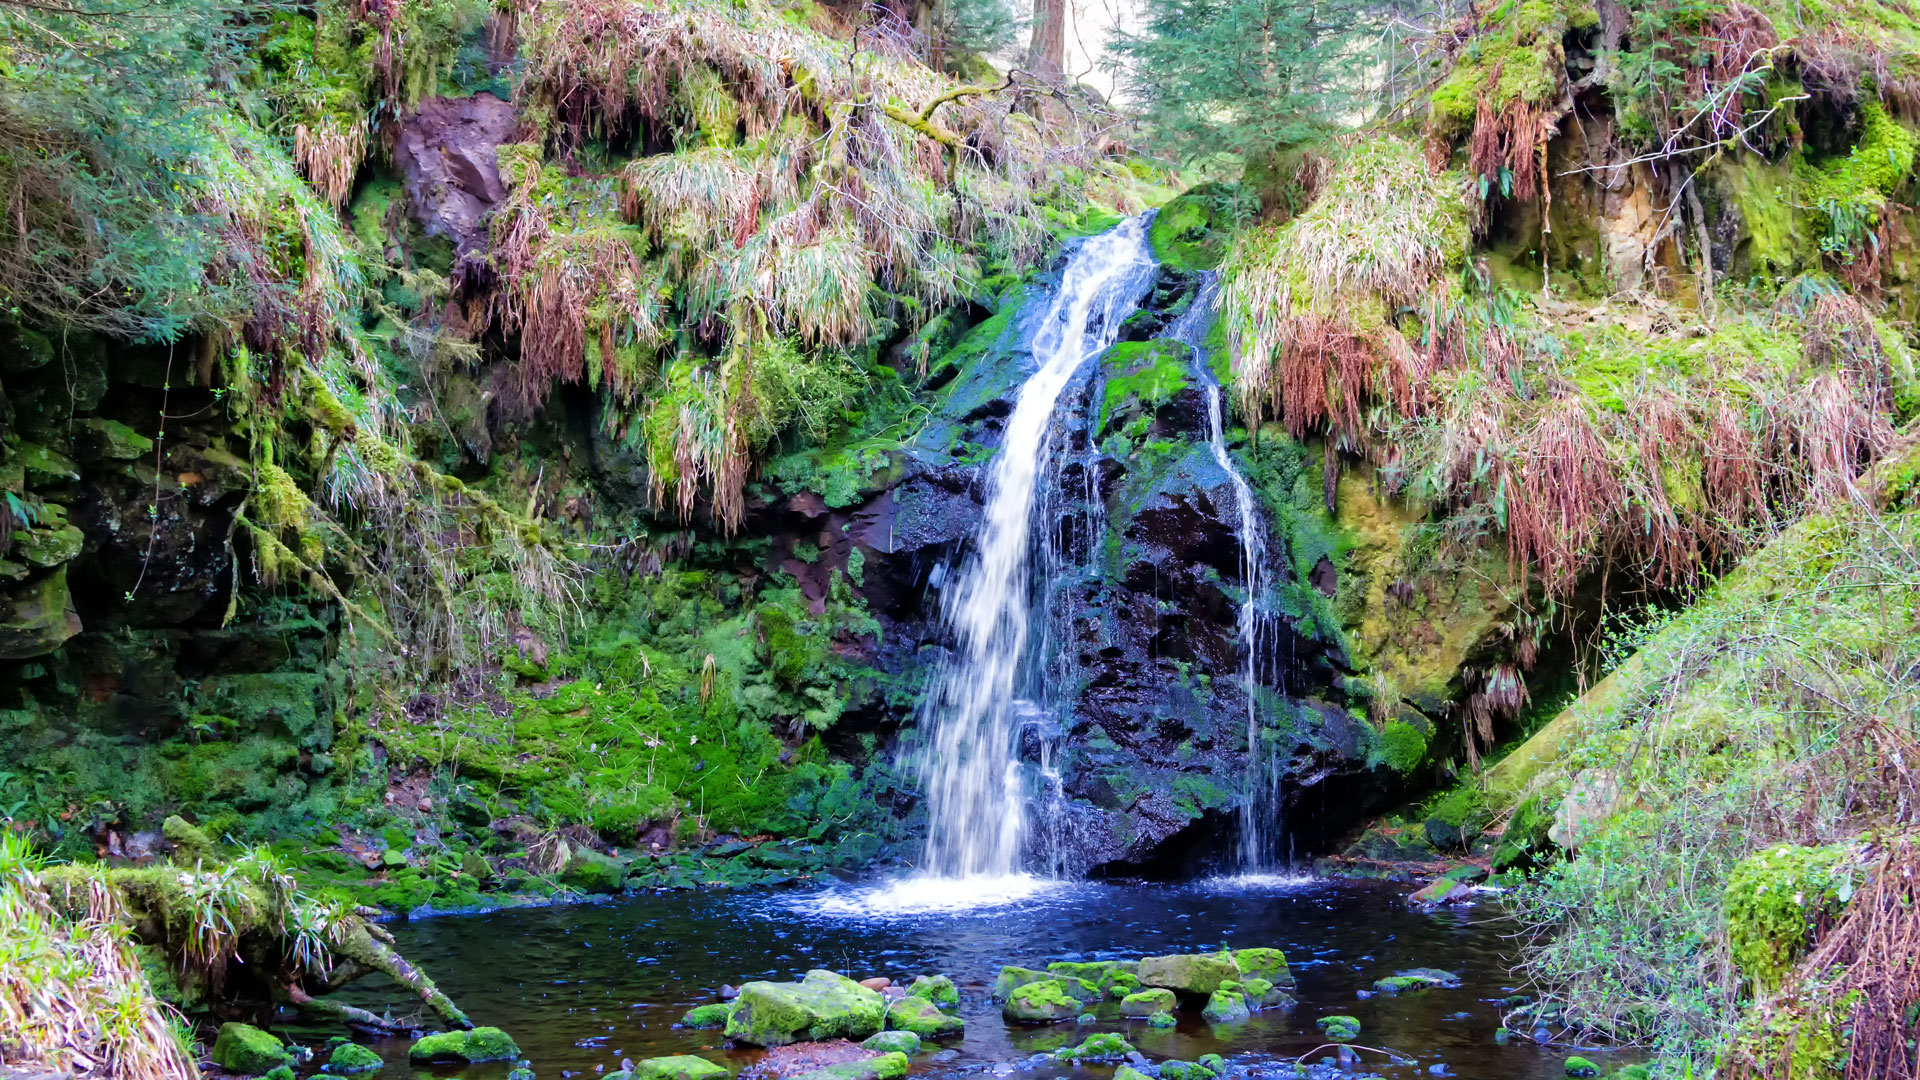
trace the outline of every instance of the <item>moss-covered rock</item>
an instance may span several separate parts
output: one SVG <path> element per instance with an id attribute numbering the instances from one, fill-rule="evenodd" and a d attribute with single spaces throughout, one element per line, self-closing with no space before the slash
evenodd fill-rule
<path id="1" fill-rule="evenodd" d="M 1292 986 L 1295 980 L 1283 951 L 1276 948 L 1257 947 L 1234 950 L 1233 955 L 1235 962 L 1243 978 L 1260 978 L 1278 986 Z"/>
<path id="2" fill-rule="evenodd" d="M 999 971 L 990 988 L 990 995 L 994 1002 L 1003 1004 L 1008 1001 L 1013 990 L 1024 985 L 1053 978 L 1048 972 L 1011 965 L 1004 965 Z"/>
<path id="3" fill-rule="evenodd" d="M 1291 1004 L 1295 1001 L 1290 993 L 1264 978 L 1253 977 L 1245 980 L 1242 984 L 1241 990 L 1250 1006 L 1260 1008 L 1272 1008 Z"/>
<path id="4" fill-rule="evenodd" d="M 1083 1003 L 1067 993 L 1062 983 L 1052 978 L 1019 985 L 1010 992 L 1003 1006 L 1003 1015 L 1008 1019 L 1032 1023 L 1051 1023 L 1073 1019 L 1081 1013 Z"/>
<path id="5" fill-rule="evenodd" d="M 1243 994 L 1236 990 L 1223 989 L 1213 992 L 1202 1012 L 1202 1017 L 1210 1023 L 1232 1023 L 1248 1019 L 1251 1014 Z"/>
<path id="6" fill-rule="evenodd" d="M 335 1046 L 325 1066 L 325 1071 L 335 1074 L 350 1075 L 375 1071 L 383 1067 L 384 1061 L 377 1053 L 365 1046 L 350 1042 L 342 1042 Z"/>
<path id="7" fill-rule="evenodd" d="M 1058 1060 L 1082 1063 L 1088 1062 L 1119 1061 L 1134 1052 L 1134 1047 L 1117 1033 L 1095 1033 L 1076 1046 L 1056 1050 L 1054 1057 Z"/>
<path id="8" fill-rule="evenodd" d="M 944 1009 L 956 1008 L 959 1004 L 959 992 L 950 977 L 943 975 L 917 976 L 907 988 L 908 996 L 923 998 Z"/>
<path id="9" fill-rule="evenodd" d="M 763 1047 L 781 1046 L 800 1041 L 815 1041 L 831 1038 L 863 1039 L 883 1029 L 887 1010 L 881 995 L 843 976 L 816 968 L 796 983 L 751 982 L 742 986 L 724 1031 L 728 1040 Z"/>
<path id="10" fill-rule="evenodd" d="M 428 1035 L 415 1042 L 409 1051 L 409 1062 L 414 1064 L 455 1063 L 478 1063 L 515 1060 L 521 1056 L 520 1049 L 509 1035 L 497 1027 L 479 1027 L 468 1030 L 446 1032 Z"/>
<path id="11" fill-rule="evenodd" d="M 1419 968 L 1400 972 L 1392 976 L 1377 980 L 1374 984 L 1375 991 L 1391 995 L 1428 990 L 1434 988 L 1458 988 L 1461 984 L 1461 979 L 1457 974 L 1438 969 Z"/>
<path id="12" fill-rule="evenodd" d="M 1156 1029 L 1169 1029 L 1176 1026 L 1177 1020 L 1172 1012 L 1155 1012 L 1146 1018 L 1149 1027 Z"/>
<path id="13" fill-rule="evenodd" d="M 1319 1018 L 1315 1023 L 1316 1027 L 1321 1030 L 1328 1039 L 1339 1042 L 1349 1042 L 1358 1037 L 1361 1030 L 1361 1025 L 1358 1019 L 1349 1015 L 1339 1014 Z"/>
<path id="14" fill-rule="evenodd" d="M 1599 1066 L 1590 1060 L 1580 1056 L 1572 1056 L 1565 1060 L 1564 1071 L 1566 1076 L 1572 1078 L 1592 1078 L 1601 1076 L 1601 1070 Z"/>
<path id="15" fill-rule="evenodd" d="M 222 1025 L 210 1052 L 211 1061 L 226 1071 L 246 1076 L 261 1076 L 279 1067 L 292 1065 L 295 1058 L 276 1036 L 257 1027 L 242 1023 L 230 1022 Z"/>
<path id="16" fill-rule="evenodd" d="M 1219 989 L 1223 982 L 1238 982 L 1243 974 L 1233 954 L 1225 952 L 1213 954 L 1181 954 L 1146 958 L 1140 961 L 1138 976 L 1144 986 L 1167 988 L 1178 993 L 1198 996 L 1210 995 Z"/>
<path id="17" fill-rule="evenodd" d="M 906 1075 L 912 1065 L 906 1055 L 900 1052 L 890 1052 L 860 1061 L 844 1063 L 800 1074 L 795 1080 L 891 1080 Z"/>
<path id="18" fill-rule="evenodd" d="M 689 1055 L 674 1055 L 646 1059 L 635 1063 L 632 1072 L 636 1080 L 721 1080 L 730 1074 L 725 1067 L 701 1057 Z"/>
<path id="19" fill-rule="evenodd" d="M 1160 1064 L 1160 1080 L 1215 1080 L 1218 1072 L 1203 1062 L 1192 1062 L 1181 1060 L 1170 1060 Z"/>
<path id="20" fill-rule="evenodd" d="M 696 1007 L 688 1011 L 679 1022 L 679 1026 L 691 1029 L 717 1029 L 724 1028 L 732 1011 L 732 1005 L 728 1003 L 715 1003 Z"/>
<path id="21" fill-rule="evenodd" d="M 1120 1003 L 1120 1011 L 1123 1016 L 1136 1017 L 1147 1017 L 1160 1012 L 1172 1012 L 1176 1006 L 1176 997 L 1172 990 L 1162 988 L 1150 988 L 1125 996 Z"/>
<path id="22" fill-rule="evenodd" d="M 909 1031 L 923 1038 L 935 1038 L 960 1034 L 966 1025 L 960 1017 L 947 1014 L 929 999 L 909 996 L 891 1004 L 887 1012 L 887 1026 L 892 1029 Z"/>
<path id="23" fill-rule="evenodd" d="M 610 895 L 620 892 L 625 882 L 627 868 L 621 861 L 584 846 L 576 845 L 558 878 L 564 886 L 589 894 Z"/>
<path id="24" fill-rule="evenodd" d="M 1121 1065 L 1115 1072 L 1113 1080 L 1153 1080 L 1143 1073 L 1129 1065 Z"/>
<path id="25" fill-rule="evenodd" d="M 921 1037 L 911 1031 L 901 1030 L 887 1030 L 869 1037 L 860 1044 L 864 1049 L 878 1053 L 900 1053 L 910 1055 L 919 1053 L 922 1045 Z"/>

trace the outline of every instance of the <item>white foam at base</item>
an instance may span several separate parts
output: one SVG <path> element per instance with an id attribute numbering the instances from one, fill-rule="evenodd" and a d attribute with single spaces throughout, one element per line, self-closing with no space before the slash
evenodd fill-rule
<path id="1" fill-rule="evenodd" d="M 1265 873 L 1248 873 L 1209 878 L 1196 883 L 1202 888 L 1214 891 L 1278 891 L 1292 889 L 1321 883 L 1322 879 L 1309 874 Z"/>
<path id="2" fill-rule="evenodd" d="M 803 901 L 812 912 L 833 915 L 891 916 L 929 914 L 985 914 L 1002 907 L 1072 889 L 1076 883 L 1024 874 L 942 877 L 918 874 L 874 886 L 842 889 L 812 896 Z"/>

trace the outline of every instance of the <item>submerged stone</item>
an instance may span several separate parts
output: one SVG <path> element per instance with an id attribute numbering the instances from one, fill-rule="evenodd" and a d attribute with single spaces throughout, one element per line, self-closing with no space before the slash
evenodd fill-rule
<path id="1" fill-rule="evenodd" d="M 689 1055 L 675 1055 L 646 1059 L 635 1064 L 632 1071 L 635 1080 L 717 1080 L 729 1076 L 728 1070 L 721 1065 L 700 1057 Z"/>
<path id="2" fill-rule="evenodd" d="M 1049 979 L 1044 981 L 1032 982 L 1013 988 L 1003 1007 L 1003 1014 L 1007 1019 L 1037 1023 L 1051 1023 L 1076 1018 L 1081 1012 L 1083 1003 L 1068 994 L 1059 981 Z"/>
<path id="3" fill-rule="evenodd" d="M 898 1052 L 889 1052 L 865 1060 L 834 1065 L 801 1074 L 793 1080 L 893 1080 L 906 1074 L 911 1066 L 906 1054 Z"/>
<path id="4" fill-rule="evenodd" d="M 1149 1028 L 1166 1029 L 1175 1027 L 1177 1022 L 1172 1012 L 1156 1012 L 1146 1018 Z"/>
<path id="5" fill-rule="evenodd" d="M 1176 1006 L 1176 995 L 1170 990 L 1162 988 L 1152 988 L 1128 995 L 1121 1000 L 1120 1011 L 1123 1016 L 1136 1017 L 1149 1017 L 1156 1013 L 1171 1012 Z"/>
<path id="6" fill-rule="evenodd" d="M 1579 1056 L 1568 1057 L 1565 1063 L 1565 1075 L 1574 1078 L 1589 1078 L 1601 1076 L 1601 1071 L 1598 1065 L 1590 1060 Z"/>
<path id="7" fill-rule="evenodd" d="M 231 1022 L 222 1024 L 210 1053 L 213 1063 L 230 1072 L 250 1076 L 261 1076 L 279 1067 L 292 1065 L 294 1057 L 277 1037 L 259 1028 L 244 1023 Z"/>
<path id="8" fill-rule="evenodd" d="M 800 1041 L 817 1041 L 836 1037 L 861 1040 L 883 1029 L 887 1007 L 881 995 L 833 972 L 815 968 L 798 983 L 751 982 L 743 985 L 724 1030 L 728 1040 L 764 1047 L 781 1046 Z"/>
<path id="9" fill-rule="evenodd" d="M 1238 981 L 1243 974 L 1231 953 L 1183 954 L 1146 958 L 1141 961 L 1138 976 L 1143 985 L 1169 989 L 1179 993 L 1195 995 L 1210 995 L 1219 989 L 1222 983 Z"/>
<path id="10" fill-rule="evenodd" d="M 519 1048 L 512 1038 L 498 1027 L 480 1027 L 469 1030 L 446 1032 L 426 1036 L 416 1042 L 409 1051 L 409 1062 L 416 1064 L 441 1063 L 475 1063 L 514 1060 L 521 1056 Z"/>
<path id="11" fill-rule="evenodd" d="M 880 1053 L 900 1053 L 910 1055 L 919 1053 L 922 1046 L 921 1037 L 909 1030 L 890 1030 L 881 1032 L 869 1037 L 860 1044 L 863 1049 Z"/>
<path id="12" fill-rule="evenodd" d="M 965 1025 L 961 1017 L 945 1014 L 929 999 L 910 996 L 893 1003 L 887 1011 L 887 1027 L 894 1029 L 908 1031 L 922 1038 L 934 1038 L 961 1033 Z"/>

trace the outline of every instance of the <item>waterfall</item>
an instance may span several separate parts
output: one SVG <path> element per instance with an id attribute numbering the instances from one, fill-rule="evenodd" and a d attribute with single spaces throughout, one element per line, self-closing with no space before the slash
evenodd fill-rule
<path id="1" fill-rule="evenodd" d="M 1208 366 L 1200 339 L 1211 322 L 1217 296 L 1217 278 L 1209 272 L 1190 309 L 1169 330 L 1169 335 L 1188 344 L 1193 351 L 1194 367 L 1206 380 L 1210 448 L 1215 461 L 1228 476 L 1236 504 L 1244 597 L 1238 611 L 1237 628 L 1241 661 L 1239 676 L 1246 699 L 1247 795 L 1241 806 L 1238 863 L 1243 873 L 1266 869 L 1274 846 L 1265 817 L 1278 813 L 1279 799 L 1277 762 L 1263 763 L 1260 742 L 1258 662 L 1262 619 L 1259 606 L 1266 553 L 1264 536 L 1252 489 L 1229 455 L 1224 433 L 1222 389 Z"/>
<path id="2" fill-rule="evenodd" d="M 1114 341 L 1122 321 L 1136 308 L 1156 268 L 1146 238 L 1147 214 L 1086 240 L 1069 257 L 1059 284 L 1029 333 L 1037 369 L 1020 389 L 988 472 L 984 512 L 969 555 L 949 590 L 945 614 L 957 650 L 922 705 L 921 728 L 928 736 L 920 763 L 931 817 L 924 871 L 933 878 L 1004 879 L 1021 874 L 1030 780 L 1018 754 L 1019 727 L 1041 708 L 1031 699 L 1045 694 L 1045 686 L 1025 687 L 1033 588 L 1030 572 L 1037 483 L 1047 458 L 1049 434 L 1055 403 L 1082 363 Z"/>

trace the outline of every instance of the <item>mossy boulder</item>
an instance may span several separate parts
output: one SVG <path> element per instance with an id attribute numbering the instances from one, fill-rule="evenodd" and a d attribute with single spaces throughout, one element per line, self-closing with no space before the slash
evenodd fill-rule
<path id="1" fill-rule="evenodd" d="M 469 1030 L 446 1032 L 425 1036 L 413 1044 L 409 1051 L 409 1062 L 413 1064 L 454 1063 L 477 1063 L 514 1060 L 522 1055 L 513 1038 L 497 1027 L 478 1027 Z"/>
<path id="2" fill-rule="evenodd" d="M 1572 1078 L 1592 1078 L 1601 1076 L 1601 1069 L 1597 1064 L 1588 1059 L 1578 1056 L 1574 1056 L 1567 1059 L 1564 1067 L 1565 1075 Z"/>
<path id="3" fill-rule="evenodd" d="M 732 1011 L 732 1006 L 728 1003 L 715 1003 L 696 1007 L 685 1014 L 679 1022 L 679 1026 L 691 1029 L 719 1029 L 724 1028 Z"/>
<path id="4" fill-rule="evenodd" d="M 1091 1035 L 1077 1046 L 1057 1050 L 1054 1055 L 1057 1060 L 1077 1062 L 1112 1062 L 1124 1059 L 1136 1049 L 1119 1034 L 1108 1032 Z"/>
<path id="5" fill-rule="evenodd" d="M 1278 986 L 1291 986 L 1296 982 L 1283 951 L 1278 948 L 1257 947 L 1235 950 L 1233 956 L 1236 964 L 1244 979 L 1260 978 Z"/>
<path id="6" fill-rule="evenodd" d="M 1191 1062 L 1180 1060 L 1171 1060 L 1162 1063 L 1160 1067 L 1160 1080 L 1213 1080 L 1219 1074 L 1203 1062 Z"/>
<path id="7" fill-rule="evenodd" d="M 575 846 L 567 863 L 560 873 L 559 880 L 563 885 L 581 892 L 598 895 L 609 895 L 621 892 L 626 876 L 626 866 L 621 861 L 583 846 Z"/>
<path id="8" fill-rule="evenodd" d="M 701 1057 L 689 1055 L 674 1055 L 646 1059 L 636 1063 L 631 1071 L 636 1080 L 721 1080 L 730 1074 L 725 1067 Z"/>
<path id="9" fill-rule="evenodd" d="M 1093 986 L 1104 994 L 1109 994 L 1115 986 L 1137 986 L 1138 961 L 1112 961 L 1078 962 L 1057 961 L 1048 964 L 1047 972 L 1053 975 L 1076 979 Z"/>
<path id="10" fill-rule="evenodd" d="M 882 995 L 836 973 L 814 969 L 798 983 L 751 982 L 742 986 L 724 1030 L 727 1039 L 764 1048 L 832 1038 L 863 1039 L 884 1029 L 887 1009 Z"/>
<path id="11" fill-rule="evenodd" d="M 1170 1012 L 1156 1012 L 1146 1018 L 1148 1026 L 1155 1029 L 1169 1029 L 1175 1027 L 1177 1023 L 1175 1016 Z"/>
<path id="12" fill-rule="evenodd" d="M 1047 979 L 1017 986 L 1009 994 L 1003 1006 L 1003 1014 L 1007 1019 L 1031 1023 L 1051 1023 L 1073 1019 L 1082 1012 L 1082 1002 L 1068 994 L 1059 980 Z"/>
<path id="13" fill-rule="evenodd" d="M 380 1056 L 369 1048 L 353 1042 L 342 1042 L 335 1046 L 323 1070 L 331 1074 L 350 1075 L 376 1071 L 383 1067 L 384 1061 Z"/>
<path id="14" fill-rule="evenodd" d="M 1121 1065 L 1114 1074 L 1113 1080 L 1153 1080 L 1143 1073 L 1129 1065 Z"/>
<path id="15" fill-rule="evenodd" d="M 1176 1006 L 1176 995 L 1170 990 L 1162 988 L 1151 988 L 1125 996 L 1120 1003 L 1120 1015 L 1132 1017 L 1149 1017 L 1156 1013 L 1173 1011 Z"/>
<path id="16" fill-rule="evenodd" d="M 956 1008 L 959 1003 L 959 993 L 953 981 L 946 975 L 922 976 L 914 979 L 907 989 L 909 996 L 923 998 L 932 1002 L 943 1009 Z"/>
<path id="17" fill-rule="evenodd" d="M 1358 1037 L 1361 1030 L 1361 1025 L 1358 1019 L 1349 1015 L 1332 1015 L 1316 1019 L 1316 1027 L 1321 1030 L 1328 1039 L 1338 1042 L 1349 1042 Z"/>
<path id="18" fill-rule="evenodd" d="M 962 1033 L 965 1025 L 962 1019 L 944 1012 L 933 1002 L 924 998 L 909 996 L 892 1004 L 887 1011 L 887 1026 L 892 1029 L 908 1031 L 923 1038 L 935 1038 Z"/>
<path id="19" fill-rule="evenodd" d="M 883 1054 L 888 1053 L 916 1054 L 920 1052 L 922 1043 L 921 1037 L 911 1031 L 901 1030 L 887 1030 L 869 1037 L 860 1044 L 863 1049 Z"/>
<path id="20" fill-rule="evenodd" d="M 294 1057 L 277 1037 L 257 1027 L 242 1023 L 231 1022 L 221 1025 L 210 1053 L 211 1061 L 226 1071 L 247 1076 L 262 1076 L 279 1067 L 293 1065 Z"/>
<path id="21" fill-rule="evenodd" d="M 898 1052 L 890 1052 L 863 1060 L 835 1065 L 801 1074 L 793 1080 L 891 1080 L 906 1075 L 911 1066 L 906 1054 Z"/>
<path id="22" fill-rule="evenodd" d="M 1048 972 L 1011 965 L 1006 965 L 1000 969 L 990 989 L 990 993 L 993 1001 L 1003 1004 L 1008 1001 L 1013 990 L 1024 985 L 1054 978 Z"/>
<path id="23" fill-rule="evenodd" d="M 1173 990 L 1177 993 L 1199 996 L 1212 995 L 1225 982 L 1238 982 L 1243 974 L 1232 953 L 1182 954 L 1146 958 L 1140 961 L 1138 976 L 1142 985 Z"/>
<path id="24" fill-rule="evenodd" d="M 1248 1019 L 1251 1014 L 1243 994 L 1236 990 L 1221 989 L 1214 992 L 1202 1012 L 1203 1019 L 1211 1023 L 1233 1023 Z"/>

